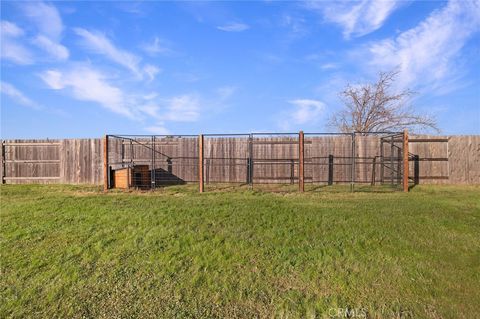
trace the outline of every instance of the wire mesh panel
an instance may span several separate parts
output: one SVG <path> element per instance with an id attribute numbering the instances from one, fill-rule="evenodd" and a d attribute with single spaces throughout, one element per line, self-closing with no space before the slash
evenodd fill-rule
<path id="1" fill-rule="evenodd" d="M 305 182 L 314 185 L 322 185 L 349 184 L 353 182 L 352 176 L 353 168 L 353 141 L 354 143 L 353 134 L 329 133 L 305 133 Z"/>
<path id="2" fill-rule="evenodd" d="M 354 182 L 355 184 L 375 186 L 381 185 L 390 186 L 394 188 L 398 188 L 402 185 L 403 175 L 403 133 L 371 133 L 367 134 L 357 133 L 355 136 L 355 169 Z"/>
<path id="3" fill-rule="evenodd" d="M 249 173 L 250 169 L 249 150 L 250 134 L 204 134 L 204 181 L 206 184 L 221 183 L 230 183 L 245 184 L 249 183 Z"/>
<path id="4" fill-rule="evenodd" d="M 419 181 L 437 184 L 440 183 L 447 183 L 450 177 L 450 163 L 455 171 L 461 162 L 455 161 L 449 162 L 449 138 L 447 137 L 432 136 L 426 135 L 414 135 L 409 138 L 410 164 L 410 175 L 412 181 L 415 185 L 421 183 Z M 459 147 L 454 143 L 453 153 L 459 155 L 465 152 L 464 147 Z"/>
<path id="5" fill-rule="evenodd" d="M 251 146 L 252 176 L 251 181 L 253 185 L 262 184 L 294 184 L 298 182 L 299 175 L 298 171 L 299 161 L 299 144 L 298 133 L 255 133 L 251 135 Z"/>
<path id="6" fill-rule="evenodd" d="M 108 135 L 108 159 L 109 167 L 111 171 L 109 176 L 111 187 L 126 188 L 154 188 L 158 186 L 180 184 L 198 181 L 198 140 L 196 136 L 174 135 L 176 136 L 156 135 L 154 136 Z"/>

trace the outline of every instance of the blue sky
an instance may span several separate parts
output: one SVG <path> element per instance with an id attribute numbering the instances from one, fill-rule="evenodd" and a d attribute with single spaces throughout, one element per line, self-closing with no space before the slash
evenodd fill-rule
<path id="1" fill-rule="evenodd" d="M 23 2 L 1 1 L 1 133 L 3 138 L 32 138 L 97 137 L 106 134 L 183 134 L 281 131 L 295 132 L 301 129 L 312 132 L 333 131 L 327 126 L 330 115 L 342 106 L 337 94 L 347 83 L 360 84 L 374 79 L 379 71 L 400 70 L 395 89 L 410 88 L 418 93 L 411 102 L 416 111 L 436 115 L 442 134 L 480 134 L 480 2 L 407 1 L 311 2 L 132 2 Z"/>

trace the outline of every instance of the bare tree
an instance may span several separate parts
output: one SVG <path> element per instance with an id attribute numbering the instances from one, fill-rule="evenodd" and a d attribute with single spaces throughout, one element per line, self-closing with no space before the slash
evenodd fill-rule
<path id="1" fill-rule="evenodd" d="M 358 86 L 353 86 L 349 85 L 339 94 L 345 105 L 343 109 L 333 115 L 330 121 L 330 125 L 343 132 L 362 132 L 399 131 L 407 128 L 414 131 L 420 129 L 426 129 L 430 128 L 439 131 L 435 119 L 428 115 L 416 114 L 409 103 L 410 97 L 415 93 L 408 89 L 395 93 L 390 92 L 398 71 L 393 71 L 389 72 L 380 72 L 377 82 Z"/>

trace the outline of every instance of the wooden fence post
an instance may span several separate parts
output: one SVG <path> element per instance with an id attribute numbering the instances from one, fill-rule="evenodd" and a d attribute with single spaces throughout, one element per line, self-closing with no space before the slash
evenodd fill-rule
<path id="1" fill-rule="evenodd" d="M 299 135 L 299 190 L 300 192 L 304 192 L 304 132 L 300 130 Z"/>
<path id="2" fill-rule="evenodd" d="M 403 173 L 404 171 L 403 178 L 403 191 L 408 193 L 409 189 L 409 181 L 408 177 L 409 173 L 409 151 L 408 134 L 408 130 L 406 129 L 404 130 L 403 139 Z"/>
<path id="3" fill-rule="evenodd" d="M 199 172 L 198 170 L 199 182 L 199 192 L 202 193 L 204 192 L 204 142 L 204 138 L 203 134 L 200 134 L 198 138 L 198 160 L 199 168 L 198 166 Z"/>
<path id="4" fill-rule="evenodd" d="M 105 135 L 104 140 L 104 154 L 103 163 L 104 191 L 107 191 L 109 187 L 109 177 L 108 155 L 108 135 Z"/>

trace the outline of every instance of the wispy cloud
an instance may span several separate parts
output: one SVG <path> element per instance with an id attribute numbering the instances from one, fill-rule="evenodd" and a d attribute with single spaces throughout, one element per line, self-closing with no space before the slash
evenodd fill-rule
<path id="1" fill-rule="evenodd" d="M 321 65 L 320 64 L 320 68 L 323 70 L 330 70 L 339 68 L 339 65 L 336 63 L 325 63 Z"/>
<path id="2" fill-rule="evenodd" d="M 161 98 L 155 95 L 150 95 L 144 96 L 145 103 L 138 107 L 140 111 L 158 120 L 166 121 L 179 122 L 194 122 L 198 120 L 200 116 L 200 97 L 195 94 L 185 94 L 176 96 L 168 98 Z"/>
<path id="3" fill-rule="evenodd" d="M 358 37 L 365 35 L 379 29 L 385 22 L 390 15 L 401 5 L 402 1 L 368 0 L 363 0 L 359 2 L 341 2 L 329 3 L 314 1 L 307 2 L 307 6 L 312 9 L 320 11 L 325 19 L 325 20 L 339 25 L 343 30 L 343 34 L 346 39 L 352 36 Z"/>
<path id="4" fill-rule="evenodd" d="M 116 47 L 104 34 L 99 32 L 93 31 L 92 32 L 82 28 L 75 28 L 74 32 L 81 37 L 82 37 L 84 46 L 90 51 L 104 56 L 116 63 L 128 69 L 132 72 L 138 75 L 141 75 L 139 64 L 141 59 L 137 56 L 129 52 Z"/>
<path id="5" fill-rule="evenodd" d="M 5 95 L 9 97 L 14 103 L 17 103 L 25 106 L 30 107 L 37 109 L 41 108 L 40 107 L 39 104 L 35 102 L 29 98 L 23 93 L 11 84 L 1 81 L 0 84 L 0 92 Z"/>
<path id="6" fill-rule="evenodd" d="M 24 14 L 37 28 L 39 34 L 33 39 L 32 43 L 49 54 L 54 58 L 60 60 L 66 60 L 69 56 L 69 50 L 64 46 L 60 42 L 64 28 L 61 17 L 56 7 L 42 2 L 24 2 L 21 7 Z"/>
<path id="7" fill-rule="evenodd" d="M 194 122 L 198 120 L 200 115 L 200 108 L 199 99 L 196 95 L 186 94 L 185 95 L 177 96 L 172 98 L 167 101 L 167 111 L 165 115 L 164 115 L 166 120 L 174 121 L 179 122 Z"/>
<path id="8" fill-rule="evenodd" d="M 232 22 L 221 26 L 217 26 L 217 29 L 222 31 L 231 32 L 241 32 L 246 30 L 250 28 L 247 24 L 235 22 Z"/>
<path id="9" fill-rule="evenodd" d="M 155 56 L 161 54 L 171 53 L 172 51 L 167 44 L 166 41 L 162 40 L 158 37 L 155 37 L 152 42 L 143 44 L 141 47 L 146 53 L 152 56 Z"/>
<path id="10" fill-rule="evenodd" d="M 24 31 L 15 24 L 8 21 L 1 21 L 0 27 L 1 25 L 1 31 L 2 35 L 10 37 L 19 37 L 24 35 Z"/>
<path id="11" fill-rule="evenodd" d="M 451 1 L 441 9 L 435 11 L 425 20 L 415 27 L 400 34 L 396 37 L 373 43 L 368 47 L 367 58 L 371 66 L 384 70 L 398 68 L 400 72 L 399 79 L 399 85 L 403 87 L 411 85 L 416 86 L 429 86 L 437 89 L 447 78 L 457 78 L 459 67 L 457 59 L 462 54 L 462 49 L 472 35 L 480 30 L 480 2 L 471 1 Z"/>
<path id="12" fill-rule="evenodd" d="M 295 108 L 291 114 L 292 120 L 297 124 L 304 124 L 310 121 L 315 121 L 322 113 L 325 107 L 324 103 L 318 100 L 306 99 L 297 99 L 289 101 Z"/>
<path id="13" fill-rule="evenodd" d="M 108 59 L 124 67 L 129 70 L 141 79 L 145 74 L 149 79 L 150 81 L 154 79 L 156 75 L 160 72 L 160 68 L 156 66 L 148 64 L 141 67 L 141 58 L 134 54 L 125 50 L 121 49 L 114 45 L 112 41 L 106 37 L 106 35 L 97 31 L 91 31 L 81 28 L 75 28 L 74 32 L 82 38 L 84 46 L 90 51 L 97 54 L 102 55 Z"/>
<path id="14" fill-rule="evenodd" d="M 24 36 L 24 31 L 15 24 L 8 21 L 1 21 L 0 28 L 1 54 L 1 58 L 8 60 L 17 64 L 23 65 L 32 64 L 34 60 L 33 61 L 33 56 L 29 49 L 21 43 L 20 38 Z"/>
<path id="15" fill-rule="evenodd" d="M 297 99 L 288 101 L 292 108 L 287 111 L 282 113 L 280 117 L 279 126 L 283 129 L 289 129 L 296 125 L 300 125 L 316 123 L 320 119 L 324 112 L 325 105 L 322 101 L 311 99 Z"/>
<path id="16" fill-rule="evenodd" d="M 38 28 L 41 33 L 53 40 L 59 40 L 63 31 L 63 25 L 62 20 L 58 11 L 55 6 L 47 4 L 43 2 L 36 1 L 34 2 L 26 2 L 22 3 L 21 7 L 23 12 Z"/>
<path id="17" fill-rule="evenodd" d="M 111 111 L 129 117 L 133 117 L 133 114 L 127 103 L 127 98 L 120 88 L 108 83 L 107 78 L 103 73 L 91 67 L 83 66 L 78 66 L 71 69 L 62 71 L 58 70 L 48 70 L 40 75 L 43 80 L 51 89 L 58 90 L 69 89 L 74 98 L 84 101 L 89 101 L 97 103 Z"/>
<path id="18" fill-rule="evenodd" d="M 157 74 L 161 72 L 161 69 L 154 65 L 153 65 L 148 64 L 143 67 L 143 72 L 148 76 L 149 80 L 149 81 L 153 81 L 155 78 Z"/>
<path id="19" fill-rule="evenodd" d="M 33 41 L 33 43 L 48 53 L 55 58 L 59 60 L 67 60 L 69 56 L 69 52 L 67 48 L 64 46 L 53 41 L 47 37 L 41 35 L 36 37 Z"/>
<path id="20" fill-rule="evenodd" d="M 304 37 L 310 32 L 308 26 L 306 19 L 300 16 L 290 13 L 281 16 L 280 21 L 280 25 L 288 30 L 285 34 L 286 40 L 292 40 Z"/>
<path id="21" fill-rule="evenodd" d="M 218 88 L 216 91 L 218 96 L 218 100 L 223 101 L 227 100 L 228 99 L 236 92 L 237 88 L 233 86 L 225 86 Z"/>
<path id="22" fill-rule="evenodd" d="M 165 123 L 163 122 L 159 122 L 154 125 L 150 126 L 148 126 L 144 129 L 148 132 L 158 135 L 166 135 L 170 134 L 170 131 L 165 127 Z"/>
<path id="23" fill-rule="evenodd" d="M 196 94 L 186 94 L 170 97 L 163 97 L 159 96 L 155 93 L 142 93 L 141 89 L 127 89 L 117 84 L 116 79 L 107 77 L 102 71 L 97 69 L 90 65 L 81 64 L 79 65 L 71 65 L 64 69 L 50 69 L 40 74 L 41 78 L 48 87 L 54 90 L 64 90 L 77 100 L 93 102 L 112 112 L 147 123 L 153 119 L 158 123 L 175 122 L 194 122 L 200 119 L 200 97 Z M 159 125 L 149 126 L 149 131 L 153 132 L 155 126 L 156 128 L 156 133 L 160 134 Z M 231 91 L 226 88 L 224 94 L 231 95 Z"/>

